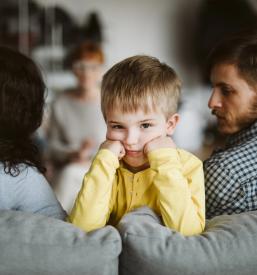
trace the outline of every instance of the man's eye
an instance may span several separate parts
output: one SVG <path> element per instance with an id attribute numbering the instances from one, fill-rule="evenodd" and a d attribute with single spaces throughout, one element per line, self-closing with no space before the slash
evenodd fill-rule
<path id="1" fill-rule="evenodd" d="M 222 87 L 221 90 L 222 95 L 227 96 L 229 96 L 232 92 L 232 90 L 224 87 Z"/>
<path id="2" fill-rule="evenodd" d="M 151 124 L 149 123 L 143 123 L 142 125 L 141 123 L 141 128 L 147 128 L 151 127 Z"/>

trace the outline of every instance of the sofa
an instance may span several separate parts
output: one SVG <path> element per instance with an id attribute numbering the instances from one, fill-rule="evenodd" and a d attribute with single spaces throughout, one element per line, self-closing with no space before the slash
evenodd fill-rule
<path id="1" fill-rule="evenodd" d="M 169 229 L 163 226 L 159 218 L 148 208 L 143 208 L 128 214 L 123 218 L 119 225 L 119 229 L 122 239 L 122 251 L 119 262 L 119 275 L 210 275 L 252 275 L 257 274 L 257 211 L 233 215 L 226 215 L 218 216 L 208 221 L 205 230 L 202 234 L 188 237 L 183 236 L 179 233 Z"/>
<path id="2" fill-rule="evenodd" d="M 257 211 L 228 216 L 219 216 L 208 221 L 205 230 L 201 235 L 186 237 L 163 226 L 158 216 L 145 206 L 132 212 L 123 217 L 117 228 L 108 226 L 90 233 L 85 233 L 71 224 L 65 222 L 40 215 L 8 210 L 0 210 L 0 275 L 117 275 L 190 275 L 250 275 L 257 274 Z"/>
<path id="3" fill-rule="evenodd" d="M 88 234 L 66 222 L 36 214 L 32 214 L 18 211 L 4 210 L 0 210 L 0 275 L 82 275 L 86 274 L 99 275 L 118 275 L 118 260 L 121 250 L 121 241 L 119 233 L 115 228 L 108 226 Z"/>

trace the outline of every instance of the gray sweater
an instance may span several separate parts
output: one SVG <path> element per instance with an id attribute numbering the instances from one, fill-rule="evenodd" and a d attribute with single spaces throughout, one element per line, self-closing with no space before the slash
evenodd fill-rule
<path id="1" fill-rule="evenodd" d="M 79 150 L 82 142 L 86 139 L 92 139 L 95 143 L 95 147 L 92 152 L 92 156 L 97 152 L 99 145 L 105 140 L 106 126 L 101 111 L 100 104 L 93 102 L 85 102 L 77 100 L 68 95 L 70 93 L 63 93 L 57 97 L 52 106 L 52 110 L 49 123 L 49 149 L 51 157 L 57 160 L 64 160 L 69 153 L 73 151 Z"/>
<path id="2" fill-rule="evenodd" d="M 36 168 L 25 166 L 27 165 L 20 165 L 20 173 L 18 176 L 14 177 L 4 172 L 3 164 L 0 163 L 0 209 L 6 209 L 23 211 L 28 212 L 37 213 L 51 217 L 64 220 L 66 214 L 57 200 L 50 186 L 45 178 L 42 174 L 38 172 Z"/>

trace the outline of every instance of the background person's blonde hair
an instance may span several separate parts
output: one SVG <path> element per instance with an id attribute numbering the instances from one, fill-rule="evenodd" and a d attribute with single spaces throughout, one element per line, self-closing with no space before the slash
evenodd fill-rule
<path id="1" fill-rule="evenodd" d="M 139 109 L 143 109 L 146 113 L 151 110 L 160 110 L 165 114 L 166 118 L 177 112 L 178 103 L 181 91 L 181 82 L 174 70 L 164 63 L 162 63 L 156 58 L 150 56 L 140 55 L 136 55 L 128 58 L 116 64 L 106 72 L 103 78 L 101 90 L 101 106 L 103 115 L 106 120 L 106 112 L 117 108 L 125 113 L 138 110 Z"/>

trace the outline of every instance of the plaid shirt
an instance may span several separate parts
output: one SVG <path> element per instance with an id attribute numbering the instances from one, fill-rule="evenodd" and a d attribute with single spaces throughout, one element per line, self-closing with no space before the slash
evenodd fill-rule
<path id="1" fill-rule="evenodd" d="M 257 209 L 257 120 L 249 128 L 245 129 L 230 137 L 224 150 L 216 150 L 209 159 L 204 162 L 205 185 L 206 193 L 206 215 L 207 219 L 220 215 L 238 213 L 255 210 Z"/>

